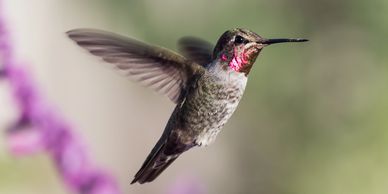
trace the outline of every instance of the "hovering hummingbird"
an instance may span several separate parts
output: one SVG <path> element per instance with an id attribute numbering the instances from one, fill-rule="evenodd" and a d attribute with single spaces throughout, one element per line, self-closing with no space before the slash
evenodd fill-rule
<path id="1" fill-rule="evenodd" d="M 169 97 L 176 105 L 162 135 L 135 176 L 131 184 L 138 182 L 141 184 L 152 181 L 156 178 L 182 153 L 196 146 L 201 147 L 206 146 L 213 142 L 221 129 L 234 112 L 243 95 L 249 73 L 257 57 L 262 49 L 270 44 L 289 42 L 300 42 L 309 41 L 305 39 L 266 39 L 247 29 L 235 28 L 222 34 L 215 47 L 206 41 L 192 37 L 181 38 L 178 44 L 182 55 L 161 47 L 149 45 L 140 41 L 104 31 L 87 29 L 77 29 L 66 32 L 69 37 L 92 54 L 100 57 L 105 61 L 112 64 L 119 70 L 125 73 L 128 77 Z"/>

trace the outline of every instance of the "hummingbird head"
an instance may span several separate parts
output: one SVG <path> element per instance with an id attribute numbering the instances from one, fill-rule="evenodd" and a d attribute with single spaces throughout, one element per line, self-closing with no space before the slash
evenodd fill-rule
<path id="1" fill-rule="evenodd" d="M 213 54 L 213 60 L 220 60 L 224 62 L 223 64 L 227 64 L 227 67 L 233 69 L 234 71 L 243 73 L 248 76 L 250 70 L 261 50 L 266 46 L 277 43 L 290 42 L 300 42 L 309 41 L 306 39 L 287 39 L 283 38 L 279 39 L 267 39 L 260 36 L 254 32 L 246 29 L 238 28 L 234 28 L 236 29 L 229 30 L 222 34 L 217 43 L 214 49 Z"/>

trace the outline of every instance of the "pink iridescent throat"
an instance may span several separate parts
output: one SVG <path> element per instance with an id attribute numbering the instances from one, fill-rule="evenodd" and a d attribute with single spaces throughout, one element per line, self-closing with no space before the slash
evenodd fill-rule
<path id="1" fill-rule="evenodd" d="M 229 65 L 229 67 L 233 69 L 234 71 L 239 72 L 244 66 L 245 65 L 249 62 L 247 54 L 244 51 L 242 55 L 238 55 L 238 53 L 236 49 L 234 49 L 234 52 L 232 60 L 230 60 Z M 223 61 L 227 61 L 228 60 L 228 56 L 226 54 L 222 54 L 221 58 Z"/>

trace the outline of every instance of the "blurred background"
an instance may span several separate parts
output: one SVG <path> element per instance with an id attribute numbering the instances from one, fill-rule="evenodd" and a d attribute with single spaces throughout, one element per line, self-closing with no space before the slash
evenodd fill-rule
<path id="1" fill-rule="evenodd" d="M 384 0 L 293 0 L 259 1 L 248 0 L 210 1 L 202 0 L 192 1 L 170 0 L 161 1 L 101 0 L 35 0 L 31 1 L 15 0 L 5 0 L 5 11 L 18 58 L 26 60 L 41 90 L 66 119 L 76 126 L 96 163 L 109 171 L 117 178 L 124 193 L 168 193 L 169 187 L 182 180 L 196 181 L 206 193 L 245 194 L 261 193 L 270 194 L 384 194 L 388 192 L 388 26 L 388 1 Z M 178 38 L 189 35 L 197 36 L 214 43 L 223 32 L 230 28 L 241 27 L 250 29 L 265 37 L 272 38 L 301 37 L 311 39 L 308 43 L 275 45 L 264 49 L 250 74 L 250 78 L 244 97 L 235 113 L 213 144 L 205 149 L 194 149 L 184 154 L 153 183 L 142 185 L 129 185 L 130 181 L 161 134 L 174 106 L 167 98 L 122 77 L 105 64 L 78 47 L 64 36 L 66 31 L 81 27 L 98 28 L 134 37 L 140 40 L 174 49 Z M 44 153 L 30 157 L 16 158 L 8 153 L 3 140 L 0 140 L 0 194 L 60 194 L 70 193 L 64 186 L 50 160 Z M 0 127 L 5 128 L 17 115 L 7 84 L 0 84 Z"/>

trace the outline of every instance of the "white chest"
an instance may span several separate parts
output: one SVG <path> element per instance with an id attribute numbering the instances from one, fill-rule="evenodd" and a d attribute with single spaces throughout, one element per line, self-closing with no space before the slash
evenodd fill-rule
<path id="1" fill-rule="evenodd" d="M 208 76 L 211 76 L 206 80 L 211 80 L 213 85 L 206 95 L 211 96 L 208 101 L 202 101 L 199 110 L 199 114 L 204 113 L 207 115 L 200 115 L 201 118 L 203 118 L 202 123 L 204 124 L 202 129 L 197 138 L 196 143 L 201 146 L 206 146 L 212 143 L 221 129 L 226 123 L 232 115 L 236 109 L 243 95 L 247 81 L 247 78 L 244 74 L 236 72 L 232 70 L 228 71 L 217 69 L 211 69 Z"/>

